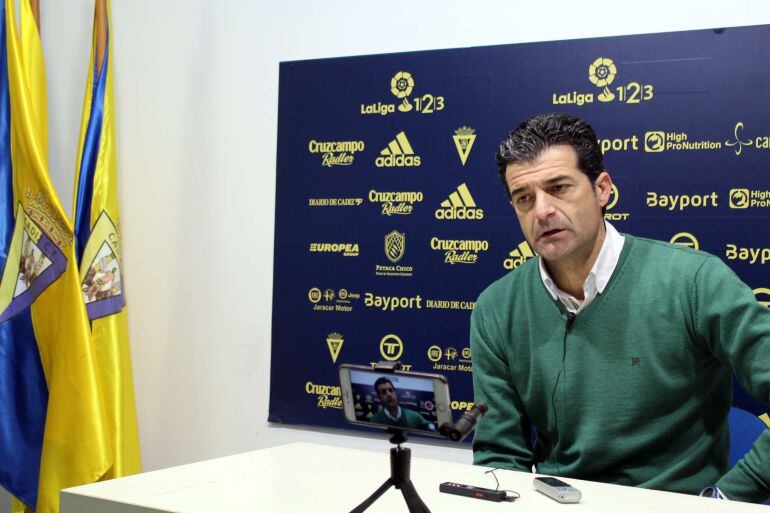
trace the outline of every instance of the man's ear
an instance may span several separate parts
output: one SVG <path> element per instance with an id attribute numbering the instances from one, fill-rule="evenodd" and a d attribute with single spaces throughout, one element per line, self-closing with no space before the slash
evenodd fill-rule
<path id="1" fill-rule="evenodd" d="M 594 190 L 599 202 L 600 207 L 605 207 L 608 203 L 611 195 L 612 183 L 609 173 L 605 171 L 599 174 L 594 184 Z"/>

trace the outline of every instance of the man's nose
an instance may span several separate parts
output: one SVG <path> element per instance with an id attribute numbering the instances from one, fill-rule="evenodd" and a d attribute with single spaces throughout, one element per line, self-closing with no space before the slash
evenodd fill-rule
<path id="1" fill-rule="evenodd" d="M 544 191 L 537 191 L 535 197 L 534 213 L 538 221 L 546 221 L 553 216 L 556 211 L 553 197 Z"/>

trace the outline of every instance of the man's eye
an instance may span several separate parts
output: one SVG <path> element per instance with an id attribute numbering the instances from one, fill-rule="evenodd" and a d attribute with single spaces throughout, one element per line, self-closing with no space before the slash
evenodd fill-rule
<path id="1" fill-rule="evenodd" d="M 520 195 L 514 199 L 514 203 L 521 205 L 525 204 L 531 200 L 531 195 Z"/>
<path id="2" fill-rule="evenodd" d="M 565 184 L 556 184 L 551 187 L 551 192 L 557 194 L 563 192 L 569 187 Z"/>

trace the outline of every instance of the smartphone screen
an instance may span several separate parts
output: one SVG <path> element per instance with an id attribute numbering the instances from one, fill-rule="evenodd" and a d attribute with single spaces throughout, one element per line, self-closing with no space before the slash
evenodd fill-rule
<path id="1" fill-rule="evenodd" d="M 552 487 L 569 487 L 572 486 L 558 479 L 551 477 L 538 477 L 536 479 Z"/>
<path id="2" fill-rule="evenodd" d="M 359 424 L 368 424 L 374 427 L 394 427 L 406 430 L 436 434 L 440 425 L 445 422 L 451 422 L 451 413 L 448 406 L 448 388 L 445 381 L 439 380 L 430 375 L 405 375 L 398 373 L 384 373 L 373 370 L 349 368 L 340 370 L 340 375 L 347 420 Z"/>

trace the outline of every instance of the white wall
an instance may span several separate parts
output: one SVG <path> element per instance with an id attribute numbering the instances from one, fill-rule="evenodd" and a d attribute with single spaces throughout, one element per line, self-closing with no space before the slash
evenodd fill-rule
<path id="1" fill-rule="evenodd" d="M 122 213 L 131 333 L 144 468 L 150 470 L 302 439 L 385 450 L 386 443 L 375 439 L 270 426 L 266 423 L 269 381 L 278 71 L 278 61 L 299 59 L 770 23 L 770 3 L 765 0 L 616 1 L 474 2 L 470 0 L 362 2 L 284 0 L 270 3 L 244 0 L 112 0 L 118 118 Z M 93 0 L 42 1 L 44 47 L 48 69 L 51 172 L 66 208 L 70 210 L 77 138 L 89 50 Z M 420 446 L 416 455 L 470 461 L 469 450 L 449 450 Z"/>

